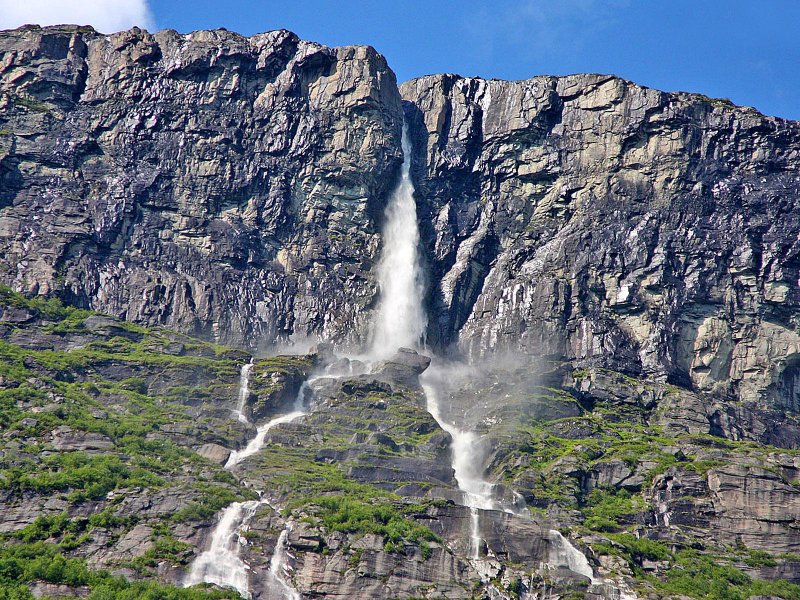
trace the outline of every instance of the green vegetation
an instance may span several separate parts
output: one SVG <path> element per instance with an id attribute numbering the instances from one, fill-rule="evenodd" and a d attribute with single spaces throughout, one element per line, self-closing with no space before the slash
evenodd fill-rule
<path id="1" fill-rule="evenodd" d="M 440 540 L 431 530 L 412 521 L 402 514 L 396 506 L 385 501 L 371 502 L 348 496 L 318 496 L 308 500 L 307 506 L 313 506 L 317 517 L 325 527 L 332 531 L 363 534 L 371 533 L 383 536 L 385 541 L 385 551 L 390 552 L 400 551 L 404 542 L 409 542 L 421 545 L 423 554 L 426 558 L 430 551 L 423 543 Z"/>
<path id="2" fill-rule="evenodd" d="M 103 335 L 91 335 L 88 342 L 69 350 L 31 350 L 0 339 L 0 426 L 15 436 L 28 440 L 28 446 L 0 460 L 0 487 L 19 495 L 27 490 L 42 494 L 63 492 L 71 503 L 102 499 L 110 492 L 122 489 L 163 487 L 168 477 L 182 472 L 190 465 L 204 463 L 191 449 L 180 447 L 160 430 L 178 421 L 195 428 L 203 425 L 189 417 L 184 406 L 171 393 L 180 386 L 181 400 L 191 396 L 191 390 L 179 385 L 181 381 L 236 381 L 238 369 L 226 349 L 180 337 L 183 352 L 194 346 L 196 355 L 165 354 L 161 351 L 172 343 L 176 335 L 102 317 L 99 322 Z M 0 304 L 29 312 L 40 324 L 25 327 L 31 334 L 41 335 L 46 345 L 52 335 L 58 338 L 77 332 L 91 334 L 83 324 L 94 313 L 67 307 L 52 299 L 30 298 L 0 287 Z M 47 454 L 51 432 L 66 425 L 68 435 L 99 434 L 111 448 L 103 454 L 69 450 Z M 185 518 L 200 517 L 210 507 L 220 506 L 217 498 L 186 508 Z M 230 501 L 231 493 L 219 485 L 217 494 Z M 129 374 L 115 381 L 105 373 Z M 149 394 L 151 385 L 159 388 L 158 396 Z"/>
<path id="3" fill-rule="evenodd" d="M 753 579 L 732 564 L 737 558 L 731 555 L 712 555 L 689 549 L 672 552 L 668 546 L 661 542 L 644 538 L 639 538 L 627 533 L 607 535 L 612 544 L 593 544 L 594 550 L 600 554 L 611 554 L 623 557 L 629 564 L 637 578 L 645 581 L 661 593 L 700 599 L 719 600 L 743 600 L 759 595 L 790 599 L 800 598 L 800 586 L 781 580 L 769 581 Z M 662 578 L 658 578 L 644 572 L 642 568 L 643 561 L 661 561 L 667 564 Z M 766 553 L 752 553 L 761 564 L 769 564 Z"/>
<path id="4" fill-rule="evenodd" d="M 89 570 L 84 559 L 66 557 L 59 545 L 40 542 L 5 545 L 0 548 L 0 600 L 30 600 L 34 598 L 27 585 L 35 581 L 39 581 L 76 587 L 87 586 L 90 591 L 88 598 L 92 600 L 206 600 L 231 598 L 231 592 L 210 591 L 196 588 L 183 589 L 154 582 L 131 582 L 121 577 L 115 577 L 105 571 Z"/>
<path id="5" fill-rule="evenodd" d="M 645 510 L 646 506 L 644 499 L 639 496 L 634 496 L 625 490 L 619 490 L 613 489 L 594 489 L 587 499 L 587 504 L 583 509 L 583 513 L 586 519 L 584 523 L 585 527 L 597 531 L 612 532 L 620 530 L 624 525 L 625 519 Z"/>
<path id="6" fill-rule="evenodd" d="M 0 482 L 0 488 L 14 489 L 19 491 L 32 490 L 40 493 L 73 490 L 70 499 L 76 503 L 88 499 L 102 499 L 109 491 L 123 487 L 156 486 L 162 484 L 163 480 L 144 469 L 136 467 L 131 468 L 124 464 L 118 456 L 98 455 L 90 456 L 82 452 L 66 452 L 47 456 L 33 470 L 29 470 L 24 466 L 11 468 L 3 472 L 3 478 Z"/>
<path id="7" fill-rule="evenodd" d="M 15 105 L 24 107 L 35 112 L 46 112 L 50 109 L 47 105 L 32 98 L 27 96 L 23 96 L 16 94 L 11 94 L 11 98 Z"/>
<path id="8" fill-rule="evenodd" d="M 387 552 L 401 550 L 403 542 L 419 544 L 425 557 L 428 553 L 426 542 L 440 540 L 432 531 L 413 520 L 412 516 L 425 512 L 427 504 L 405 503 L 397 496 L 373 486 L 356 482 L 346 476 L 337 466 L 319 463 L 312 460 L 302 450 L 266 447 L 258 458 L 265 472 L 272 473 L 271 484 L 278 487 L 291 499 L 285 511 L 296 514 L 306 514 L 305 520 L 318 525 L 322 525 L 330 530 L 356 534 L 373 533 L 384 537 Z"/>
<path id="9" fill-rule="evenodd" d="M 128 565 L 146 576 L 162 560 L 184 565 L 193 554 L 188 546 L 171 535 L 175 524 L 187 520 L 205 520 L 228 503 L 254 496 L 250 491 L 240 494 L 230 473 L 198 456 L 188 445 L 209 425 L 189 413 L 194 403 L 230 398 L 244 354 L 159 329 L 149 329 L 62 305 L 54 299 L 28 298 L 0 286 L 0 305 L 23 311 L 26 346 L 13 344 L 13 334 L 0 341 L 0 427 L 5 435 L 0 461 L 0 488 L 12 497 L 52 496 L 67 502 L 64 512 L 42 515 L 21 530 L 0 536 L 0 598 L 31 598 L 27 585 L 36 580 L 90 588 L 90 598 L 173 598 L 177 599 L 230 598 L 231 593 L 179 589 L 154 583 L 133 583 L 101 571 L 90 571 L 81 557 L 82 546 L 99 535 L 112 543 L 142 521 L 154 529 L 151 547 Z M 182 509 L 166 515 L 155 513 L 123 518 L 116 513 L 117 504 L 131 496 L 178 492 L 185 503 Z M 8 322 L 6 332 L 23 328 Z M 168 432 L 186 430 L 185 438 Z"/>
<path id="10" fill-rule="evenodd" d="M 737 568 L 725 563 L 725 558 L 714 558 L 689 549 L 676 553 L 664 581 L 653 578 L 652 582 L 657 589 L 670 594 L 681 595 L 693 598 L 723 600 L 746 600 L 752 596 L 772 596 L 789 599 L 800 598 L 800 585 L 778 580 L 774 581 L 754 580 Z"/>

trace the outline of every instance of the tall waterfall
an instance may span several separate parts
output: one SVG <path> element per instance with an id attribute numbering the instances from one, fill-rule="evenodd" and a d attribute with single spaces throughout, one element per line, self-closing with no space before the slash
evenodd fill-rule
<path id="1" fill-rule="evenodd" d="M 380 292 L 379 306 L 374 324 L 371 355 L 380 358 L 390 355 L 400 347 L 417 347 L 422 339 L 427 323 L 427 318 L 423 307 L 424 281 L 419 252 L 419 233 L 413 183 L 410 177 L 411 147 L 407 127 L 404 123 L 402 137 L 402 146 L 404 154 L 400 181 L 392 194 L 385 210 L 385 222 L 382 235 L 384 246 L 377 270 L 377 276 Z"/>
<path id="2" fill-rule="evenodd" d="M 377 269 L 377 276 L 380 292 L 379 304 L 373 330 L 372 346 L 370 354 L 373 358 L 382 358 L 394 352 L 400 347 L 419 347 L 427 324 L 427 316 L 424 309 L 424 280 L 419 251 L 420 240 L 413 184 L 410 177 L 411 147 L 407 127 L 404 122 L 402 137 L 404 157 L 400 180 L 390 199 L 385 211 L 386 220 L 383 231 L 384 248 Z M 427 399 L 427 409 L 440 426 L 451 435 L 452 464 L 458 487 L 463 492 L 464 503 L 470 510 L 470 556 L 479 560 L 482 546 L 481 529 L 481 511 L 498 510 L 519 515 L 529 515 L 527 509 L 499 502 L 493 495 L 494 485 L 485 479 L 478 435 L 473 432 L 463 430 L 443 418 L 439 400 L 439 386 L 447 377 L 447 371 L 433 365 L 419 378 Z M 585 557 L 558 532 L 553 530 L 548 533 L 552 548 L 548 562 L 556 566 L 562 565 L 594 580 L 591 567 Z"/>

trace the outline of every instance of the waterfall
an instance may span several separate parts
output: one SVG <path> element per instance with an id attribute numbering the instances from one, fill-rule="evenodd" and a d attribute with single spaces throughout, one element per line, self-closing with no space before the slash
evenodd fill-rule
<path id="1" fill-rule="evenodd" d="M 238 402 L 236 410 L 234 412 L 240 422 L 244 423 L 248 423 L 249 421 L 244 411 L 245 411 L 246 402 L 249 396 L 249 381 L 250 373 L 253 367 L 252 359 L 251 362 L 242 366 L 240 373 L 240 377 L 238 393 Z"/>
<path id="2" fill-rule="evenodd" d="M 248 579 L 249 567 L 240 559 L 240 550 L 245 541 L 241 534 L 261 502 L 257 501 L 233 503 L 224 509 L 214 530 L 209 548 L 196 558 L 184 583 L 186 587 L 205 582 L 234 589 L 245 598 L 250 598 Z"/>
<path id="3" fill-rule="evenodd" d="M 292 412 L 277 417 L 258 427 L 256 436 L 252 439 L 242 451 L 232 451 L 225 465 L 225 469 L 230 469 L 244 459 L 256 453 L 263 447 L 266 436 L 269 431 L 276 426 L 292 422 L 307 414 L 304 409 L 305 397 L 306 393 L 309 389 L 308 382 L 304 382 L 299 390 L 295 400 Z"/>
<path id="4" fill-rule="evenodd" d="M 594 576 L 593 570 L 585 555 L 572 545 L 561 533 L 556 530 L 550 530 L 548 533 L 548 539 L 551 543 L 551 551 L 548 557 L 548 564 L 555 566 L 563 566 L 574 572 L 589 578 L 593 584 L 597 581 Z"/>
<path id="5" fill-rule="evenodd" d="M 300 596 L 286 581 L 286 577 L 288 550 L 287 540 L 290 529 L 288 525 L 281 533 L 276 543 L 275 549 L 270 561 L 270 575 L 277 590 L 286 600 L 301 600 Z"/>
<path id="6" fill-rule="evenodd" d="M 480 558 L 481 541 L 480 530 L 480 510 L 497 510 L 501 507 L 492 498 L 493 485 L 483 477 L 480 457 L 475 455 L 478 450 L 478 438 L 475 433 L 462 430 L 442 417 L 435 381 L 442 373 L 432 365 L 419 379 L 425 393 L 427 410 L 443 430 L 450 434 L 452 465 L 456 481 L 464 497 L 464 503 L 470 510 L 470 556 L 474 559 Z"/>
<path id="7" fill-rule="evenodd" d="M 456 480 L 460 490 L 464 493 L 464 505 L 470 509 L 470 557 L 479 560 L 482 541 L 480 527 L 480 510 L 497 510 L 520 516 L 530 516 L 527 509 L 517 506 L 525 501 L 515 493 L 515 505 L 508 505 L 499 501 L 493 496 L 494 485 L 485 479 L 483 471 L 484 458 L 481 454 L 478 436 L 474 433 L 460 429 L 443 418 L 439 401 L 439 388 L 453 376 L 446 368 L 433 364 L 419 379 L 425 393 L 428 411 L 443 430 L 450 434 L 452 440 L 451 444 L 452 464 Z M 597 583 L 592 568 L 585 555 L 576 548 L 557 530 L 549 530 L 547 535 L 550 549 L 546 563 L 551 566 L 563 566 L 574 572 L 588 577 L 593 584 Z"/>
<path id="8" fill-rule="evenodd" d="M 392 354 L 400 347 L 417 347 L 423 337 L 428 321 L 423 307 L 424 281 L 419 252 L 419 233 L 413 183 L 410 177 L 411 147 L 407 127 L 404 122 L 402 137 L 402 145 L 404 156 L 401 172 L 401 179 L 392 194 L 385 210 L 385 221 L 382 234 L 384 245 L 377 269 L 377 279 L 380 292 L 378 309 L 373 328 L 371 356 L 381 358 Z"/>
<path id="9" fill-rule="evenodd" d="M 247 543 L 242 535 L 259 506 L 268 502 L 263 499 L 249 502 L 235 502 L 222 510 L 218 523 L 214 529 L 209 547 L 195 559 L 184 582 L 184 588 L 204 582 L 234 589 L 245 598 L 251 598 L 249 583 L 249 567 L 240 557 L 241 547 Z M 257 434 L 242 451 L 232 451 L 224 468 L 229 470 L 245 458 L 258 452 L 263 446 L 268 432 L 276 426 L 294 421 L 306 414 L 304 407 L 307 393 L 310 389 L 308 380 L 301 385 L 295 400 L 292 412 L 274 418 L 257 428 Z M 286 581 L 283 572 L 287 553 L 286 544 L 288 530 L 284 529 L 279 538 L 270 565 L 270 574 L 284 600 L 299 600 L 299 596 Z M 249 378 L 253 364 L 242 366 L 239 387 L 239 405 L 235 413 L 240 421 L 248 422 L 244 410 L 249 391 Z"/>

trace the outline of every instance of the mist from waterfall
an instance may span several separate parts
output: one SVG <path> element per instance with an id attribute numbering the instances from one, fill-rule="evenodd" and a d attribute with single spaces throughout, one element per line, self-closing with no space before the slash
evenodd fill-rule
<path id="1" fill-rule="evenodd" d="M 480 515 L 480 510 L 504 510 L 509 513 L 514 511 L 501 505 L 493 496 L 494 485 L 485 478 L 481 453 L 479 436 L 473 432 L 463 430 L 443 417 L 440 397 L 446 380 L 451 379 L 454 373 L 448 373 L 448 368 L 434 364 L 419 378 L 425 394 L 428 411 L 443 430 L 451 435 L 451 459 L 455 478 L 459 488 L 464 493 L 463 502 L 470 510 L 470 558 L 479 560 L 482 546 Z"/>
<path id="2" fill-rule="evenodd" d="M 382 233 L 384 245 L 377 269 L 377 279 L 379 287 L 379 305 L 374 323 L 370 355 L 376 358 L 384 358 L 392 354 L 400 347 L 414 348 L 419 346 L 427 325 L 427 317 L 423 306 L 424 290 L 424 279 L 419 250 L 420 238 L 413 184 L 410 177 L 411 147 L 407 127 L 404 122 L 402 137 L 402 147 L 404 155 L 400 181 L 391 196 L 385 210 L 385 221 Z"/>

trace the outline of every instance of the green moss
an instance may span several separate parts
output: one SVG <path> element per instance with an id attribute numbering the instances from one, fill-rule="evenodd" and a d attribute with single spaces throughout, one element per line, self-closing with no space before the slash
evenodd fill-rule
<path id="1" fill-rule="evenodd" d="M 17 491 L 31 490 L 40 493 L 47 493 L 55 491 L 71 491 L 71 499 L 76 502 L 86 499 L 102 499 L 108 492 L 121 487 L 146 487 L 160 485 L 163 480 L 143 469 L 126 465 L 118 456 L 98 455 L 88 455 L 82 452 L 64 452 L 45 457 L 35 469 L 17 467 L 3 470 L 0 487 Z"/>
<path id="2" fill-rule="evenodd" d="M 58 545 L 41 542 L 6 544 L 0 547 L 0 599 L 33 599 L 27 584 L 38 581 L 75 587 L 86 586 L 90 589 L 88 599 L 93 600 L 204 600 L 232 598 L 231 591 L 213 591 L 196 588 L 184 589 L 154 582 L 131 582 L 121 577 L 115 577 L 105 571 L 90 570 L 83 559 L 66 557 Z"/>
<path id="3" fill-rule="evenodd" d="M 153 539 L 153 545 L 146 550 L 144 554 L 133 559 L 130 564 L 132 568 L 141 574 L 148 575 L 153 575 L 152 569 L 158 566 L 160 561 L 167 561 L 175 565 L 186 565 L 194 554 L 191 545 L 177 540 L 170 535 L 160 535 L 154 532 Z"/>
<path id="4" fill-rule="evenodd" d="M 328 530 L 362 534 L 371 533 L 383 536 L 389 552 L 401 550 L 403 542 L 419 543 L 423 541 L 439 541 L 438 537 L 431 530 L 408 519 L 393 505 L 388 502 L 372 499 L 368 501 L 358 497 L 329 495 L 313 497 L 304 502 L 306 507 L 314 506 L 317 517 Z"/>
<path id="5" fill-rule="evenodd" d="M 208 520 L 224 507 L 234 502 L 246 500 L 253 500 L 257 498 L 257 494 L 252 491 L 234 491 L 227 487 L 209 483 L 198 482 L 192 487 L 201 494 L 199 500 L 190 503 L 182 509 L 174 513 L 171 518 L 174 522 L 197 521 Z"/>
<path id="6" fill-rule="evenodd" d="M 21 106 L 35 112 L 48 112 L 49 108 L 46 104 L 42 103 L 31 97 L 18 95 L 19 94 L 13 94 L 11 95 L 13 103 L 17 106 Z"/>
<path id="7" fill-rule="evenodd" d="M 639 496 L 634 496 L 625 490 L 618 490 L 611 488 L 599 488 L 592 491 L 587 500 L 587 505 L 582 510 L 585 517 L 584 527 L 594 530 L 608 532 L 619 531 L 632 516 L 645 510 L 646 506 L 644 499 Z"/>

